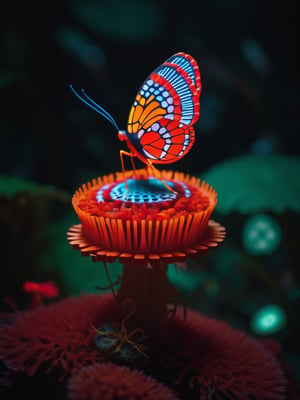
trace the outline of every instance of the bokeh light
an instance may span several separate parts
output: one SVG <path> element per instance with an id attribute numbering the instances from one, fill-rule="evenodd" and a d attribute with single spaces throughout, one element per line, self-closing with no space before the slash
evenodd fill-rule
<path id="1" fill-rule="evenodd" d="M 285 326 L 287 318 L 285 313 L 283 309 L 279 306 L 275 304 L 270 304 L 262 307 L 255 312 L 251 319 L 250 324 L 251 329 L 255 334 L 260 335 L 270 335 L 279 332 Z"/>
<path id="2" fill-rule="evenodd" d="M 281 229 L 279 225 L 273 217 L 269 215 L 264 214 L 260 214 L 253 217 L 249 218 L 244 226 L 242 233 L 242 240 L 244 249 L 249 253 L 255 255 L 263 255 L 272 253 L 278 246 L 281 240 Z"/>

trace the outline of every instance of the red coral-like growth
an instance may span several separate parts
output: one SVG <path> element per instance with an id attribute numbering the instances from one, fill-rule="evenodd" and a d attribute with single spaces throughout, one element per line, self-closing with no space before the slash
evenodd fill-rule
<path id="1" fill-rule="evenodd" d="M 169 368 L 173 373 L 177 385 L 187 384 L 191 388 L 199 387 L 200 399 L 207 399 L 207 396 L 211 396 L 217 400 L 225 399 L 232 399 L 247 400 L 251 399 L 260 400 L 281 400 L 286 399 L 286 379 L 280 365 L 272 354 L 257 341 L 242 332 L 231 327 L 224 322 L 206 317 L 198 313 L 188 310 L 186 321 L 182 321 L 177 314 L 174 319 L 170 321 L 170 330 L 172 334 L 167 343 L 171 355 L 166 357 L 163 363 L 164 368 Z"/>
<path id="2" fill-rule="evenodd" d="M 197 399 L 212 398 L 218 400 L 224 399 L 255 400 L 287 400 L 287 369 L 275 355 L 276 351 L 270 351 L 258 341 L 218 320 L 208 318 L 188 309 L 187 318 L 184 322 L 179 316 L 179 312 L 168 322 L 170 334 L 165 336 L 165 342 L 161 347 L 162 354 L 153 371 L 155 378 L 165 381 L 173 374 L 175 378 L 169 382 L 171 386 L 175 381 L 181 391 L 187 392 L 189 386 L 193 393 L 198 392 Z M 23 371 L 29 375 L 34 375 L 41 365 L 49 370 L 56 368 L 63 376 L 69 373 L 73 374 L 90 365 L 105 361 L 94 344 L 95 332 L 93 326 L 100 327 L 113 320 L 120 320 L 120 310 L 112 295 L 84 295 L 77 298 L 62 300 L 47 307 L 43 306 L 33 311 L 25 311 L 18 316 L 11 326 L 0 329 L 0 358 L 11 371 Z M 102 378 L 110 387 L 113 382 L 121 382 L 121 377 L 117 378 L 119 371 L 125 382 L 129 379 L 128 370 L 121 369 L 114 373 L 110 369 L 102 366 L 103 372 L 99 373 L 99 367 L 82 370 L 88 372 L 77 375 L 72 382 L 73 388 L 84 384 L 87 392 L 97 384 L 88 383 L 87 374 L 94 374 L 93 383 Z M 149 399 L 162 399 L 167 397 L 159 397 L 160 392 L 150 388 L 155 384 L 150 380 L 148 392 L 158 397 L 149 397 Z M 142 387 L 135 375 L 130 381 L 132 390 Z M 82 399 L 79 397 L 71 397 L 71 400 Z M 136 397 L 136 399 L 148 399 L 147 397 Z M 76 396 L 77 389 L 71 392 Z M 82 397 L 84 399 L 94 397 Z"/>
<path id="3" fill-rule="evenodd" d="M 102 360 L 94 343 L 95 332 L 92 326 L 100 326 L 106 322 L 118 317 L 118 305 L 110 294 L 101 296 L 93 295 L 84 295 L 80 297 L 63 300 L 46 307 L 42 306 L 36 310 L 23 312 L 12 325 L 4 328 L 0 331 L 0 358 L 11 370 L 24 372 L 33 376 L 42 363 L 47 363 L 48 370 L 55 368 L 61 369 L 63 375 L 77 371 L 84 365 Z"/>
<path id="4" fill-rule="evenodd" d="M 111 363 L 105 364 L 96 364 L 92 366 L 88 366 L 81 369 L 78 374 L 70 378 L 68 385 L 68 399 L 73 400 L 128 400 L 132 399 L 137 400 L 178 400 L 174 393 L 170 389 L 151 378 L 136 370 L 131 370 L 125 367 L 120 367 Z"/>

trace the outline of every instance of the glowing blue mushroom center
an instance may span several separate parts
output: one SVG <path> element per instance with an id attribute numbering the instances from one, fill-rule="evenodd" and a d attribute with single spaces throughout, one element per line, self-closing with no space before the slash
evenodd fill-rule
<path id="1" fill-rule="evenodd" d="M 126 202 L 141 204 L 146 203 L 158 203 L 168 201 L 173 201 L 182 196 L 189 198 L 191 197 L 191 193 L 187 186 L 184 183 L 164 180 L 166 184 L 180 194 L 174 193 L 167 189 L 161 180 L 150 176 L 147 180 L 131 178 L 127 180 L 127 188 L 125 181 L 112 184 L 108 184 L 100 188 L 96 196 L 98 202 L 108 201 L 114 201 L 118 200 Z"/>

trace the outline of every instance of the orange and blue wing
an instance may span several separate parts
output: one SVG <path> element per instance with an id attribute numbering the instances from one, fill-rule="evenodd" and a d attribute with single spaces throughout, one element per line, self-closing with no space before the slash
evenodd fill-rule
<path id="1" fill-rule="evenodd" d="M 189 151 L 194 142 L 195 137 L 192 125 L 199 119 L 199 99 L 201 88 L 199 69 L 195 60 L 190 56 L 184 53 L 177 53 L 153 71 L 140 88 L 130 112 L 128 122 L 128 138 L 139 153 L 154 163 L 168 163 L 175 162 Z"/>

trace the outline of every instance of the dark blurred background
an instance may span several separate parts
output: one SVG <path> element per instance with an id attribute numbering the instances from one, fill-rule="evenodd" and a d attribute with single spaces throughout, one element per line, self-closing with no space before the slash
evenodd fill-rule
<path id="1" fill-rule="evenodd" d="M 120 145 L 115 131 L 109 123 L 77 100 L 68 87 L 70 83 L 79 88 L 83 87 L 90 95 L 113 115 L 121 128 L 126 129 L 128 114 L 138 89 L 148 74 L 175 52 L 182 51 L 192 54 L 199 64 L 203 86 L 201 98 L 201 117 L 196 125 L 197 141 L 192 151 L 173 168 L 196 173 L 225 158 L 249 151 L 264 151 L 265 142 L 274 149 L 290 154 L 299 154 L 297 133 L 299 128 L 298 107 L 298 75 L 299 65 L 297 53 L 296 10 L 289 1 L 284 4 L 271 1 L 235 0 L 186 1 L 179 3 L 173 1 L 69 0 L 34 2 L 1 1 L 1 65 L 0 76 L 1 98 L 1 143 L 0 164 L 2 172 L 16 174 L 41 183 L 48 183 L 73 191 L 83 176 L 105 173 L 120 169 L 119 154 Z"/>
<path id="2" fill-rule="evenodd" d="M 139 87 L 152 71 L 174 53 L 181 51 L 189 53 L 197 60 L 202 78 L 203 89 L 200 100 L 200 119 L 195 125 L 196 141 L 190 152 L 170 168 L 206 178 L 221 196 L 214 218 L 226 225 L 228 234 L 224 244 L 211 255 L 192 264 L 203 267 L 204 273 L 179 278 L 170 272 L 170 277 L 192 307 L 228 322 L 252 334 L 275 339 L 280 342 L 289 361 L 299 376 L 299 311 L 300 301 L 298 252 L 300 199 L 299 176 L 299 76 L 297 14 L 294 2 L 282 2 L 250 0 L 213 0 L 205 1 L 73 0 L 17 1 L 2 0 L 0 6 L 1 49 L 0 54 L 0 167 L 1 279 L 2 309 L 7 313 L 13 306 L 25 308 L 30 299 L 21 291 L 24 280 L 42 281 L 54 280 L 59 287 L 61 296 L 76 295 L 84 291 L 92 292 L 106 278 L 100 266 L 82 258 L 67 245 L 66 232 L 69 226 L 78 222 L 71 205 L 71 194 L 83 183 L 97 176 L 121 170 L 119 151 L 123 146 L 111 124 L 78 100 L 69 89 L 70 82 L 77 88 L 84 88 L 90 96 L 112 114 L 121 129 L 126 129 L 128 114 Z M 278 240 L 261 251 L 245 239 L 245 224 L 267 215 L 265 225 Z M 278 307 L 266 324 L 271 330 L 255 330 L 251 321 L 257 311 L 270 304 Z M 120 273 L 121 265 L 113 265 L 112 274 Z M 240 204 L 232 204 L 233 196 L 239 199 Z M 263 174 L 267 183 L 257 183 Z M 264 201 L 263 206 L 256 197 L 257 193 Z M 273 324 L 280 318 L 281 324 Z"/>

